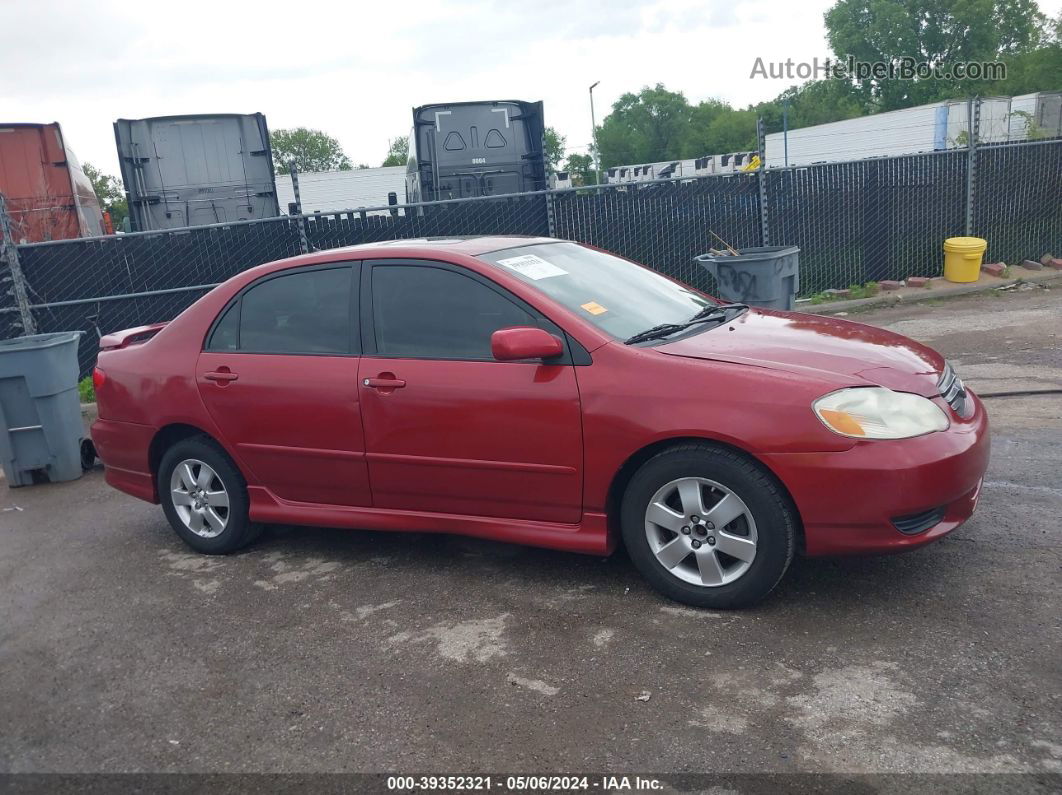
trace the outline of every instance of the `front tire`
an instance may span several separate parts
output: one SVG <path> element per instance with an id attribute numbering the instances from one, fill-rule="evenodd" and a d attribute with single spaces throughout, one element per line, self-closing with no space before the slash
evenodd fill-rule
<path id="1" fill-rule="evenodd" d="M 226 554 L 241 548 L 255 539 L 259 528 L 250 522 L 248 515 L 249 500 L 244 479 L 225 452 L 206 436 L 180 440 L 163 454 L 158 473 L 158 492 L 165 515 L 178 536 L 191 548 L 204 554 Z"/>
<path id="2" fill-rule="evenodd" d="M 773 589 L 788 568 L 794 554 L 797 514 L 778 482 L 751 459 L 729 449 L 705 443 L 693 443 L 669 448 L 649 459 L 633 476 L 622 499 L 621 529 L 630 556 L 636 567 L 655 589 L 671 599 L 691 606 L 722 609 L 746 607 L 762 599 Z"/>

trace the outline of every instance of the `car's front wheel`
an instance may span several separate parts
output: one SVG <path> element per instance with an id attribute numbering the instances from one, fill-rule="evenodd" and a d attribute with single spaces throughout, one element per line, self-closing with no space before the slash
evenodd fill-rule
<path id="1" fill-rule="evenodd" d="M 708 444 L 693 443 L 669 448 L 649 459 L 632 477 L 622 501 L 621 523 L 625 544 L 636 567 L 657 590 L 674 600 L 699 607 L 732 608 L 747 606 L 766 596 L 786 572 L 795 550 L 796 513 L 775 479 L 752 460 L 729 449 Z"/>
<path id="2" fill-rule="evenodd" d="M 176 533 L 194 550 L 208 554 L 225 554 L 236 550 L 251 542 L 257 534 L 258 527 L 251 523 L 248 516 L 248 500 L 245 481 L 225 452 L 208 438 L 188 438 L 176 443 L 163 455 L 158 472 L 158 491 L 165 514 Z"/>

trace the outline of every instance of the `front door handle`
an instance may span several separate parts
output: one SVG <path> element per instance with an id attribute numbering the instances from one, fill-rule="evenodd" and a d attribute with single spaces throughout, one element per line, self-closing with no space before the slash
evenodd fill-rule
<path id="1" fill-rule="evenodd" d="M 393 373 L 385 372 L 377 376 L 363 379 L 363 385 L 367 387 L 376 389 L 385 394 L 389 393 L 396 389 L 403 388 L 406 386 L 406 381 L 395 377 Z"/>
<path id="2" fill-rule="evenodd" d="M 365 386 L 373 388 L 384 389 L 391 389 L 402 388 L 406 386 L 406 381 L 394 378 L 377 378 L 366 378 L 363 382 Z"/>
<path id="3" fill-rule="evenodd" d="M 204 379 L 222 384 L 238 380 L 238 375 L 229 371 L 228 372 L 227 368 L 217 371 L 208 372 L 204 374 Z"/>

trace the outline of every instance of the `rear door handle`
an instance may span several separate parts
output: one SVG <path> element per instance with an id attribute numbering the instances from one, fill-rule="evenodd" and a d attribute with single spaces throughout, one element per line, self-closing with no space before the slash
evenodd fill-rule
<path id="1" fill-rule="evenodd" d="M 407 385 L 405 380 L 394 378 L 377 377 L 375 378 L 365 378 L 363 381 L 364 386 L 372 388 L 392 390 L 391 389 L 403 388 Z"/>
<path id="2" fill-rule="evenodd" d="M 238 375 L 234 373 L 226 371 L 213 371 L 204 374 L 204 379 L 221 383 L 227 383 L 233 381 L 238 380 Z"/>

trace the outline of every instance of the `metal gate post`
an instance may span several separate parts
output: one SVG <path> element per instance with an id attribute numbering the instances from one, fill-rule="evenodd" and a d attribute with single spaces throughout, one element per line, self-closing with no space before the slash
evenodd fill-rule
<path id="1" fill-rule="evenodd" d="M 298 226 L 300 238 L 300 249 L 302 253 L 309 253 L 309 248 L 305 225 L 306 223 L 303 213 L 298 178 L 298 174 L 294 160 L 289 163 L 289 172 L 291 177 L 294 197 L 298 218 Z"/>
<path id="2" fill-rule="evenodd" d="M 979 96 L 968 100 L 967 114 L 968 118 L 968 127 L 966 203 L 965 224 L 965 236 L 973 236 L 973 229 L 974 206 L 976 191 L 976 174 L 977 146 L 979 135 L 981 100 Z"/>
<path id="3" fill-rule="evenodd" d="M 760 160 L 760 166 L 757 174 L 759 193 L 762 246 L 770 246 L 766 176 L 765 145 L 765 136 L 764 125 L 762 117 L 757 117 L 757 137 Z"/>
<path id="4" fill-rule="evenodd" d="M 10 271 L 12 280 L 14 297 L 18 307 L 24 335 L 32 335 L 37 333 L 36 325 L 31 311 L 26 284 L 20 264 L 17 250 L 4 196 L 0 194 L 0 261 L 6 263 Z"/>
<path id="5" fill-rule="evenodd" d="M 549 237 L 556 238 L 556 233 L 554 212 L 552 191 L 547 189 L 544 196 L 546 207 L 548 231 Z"/>

